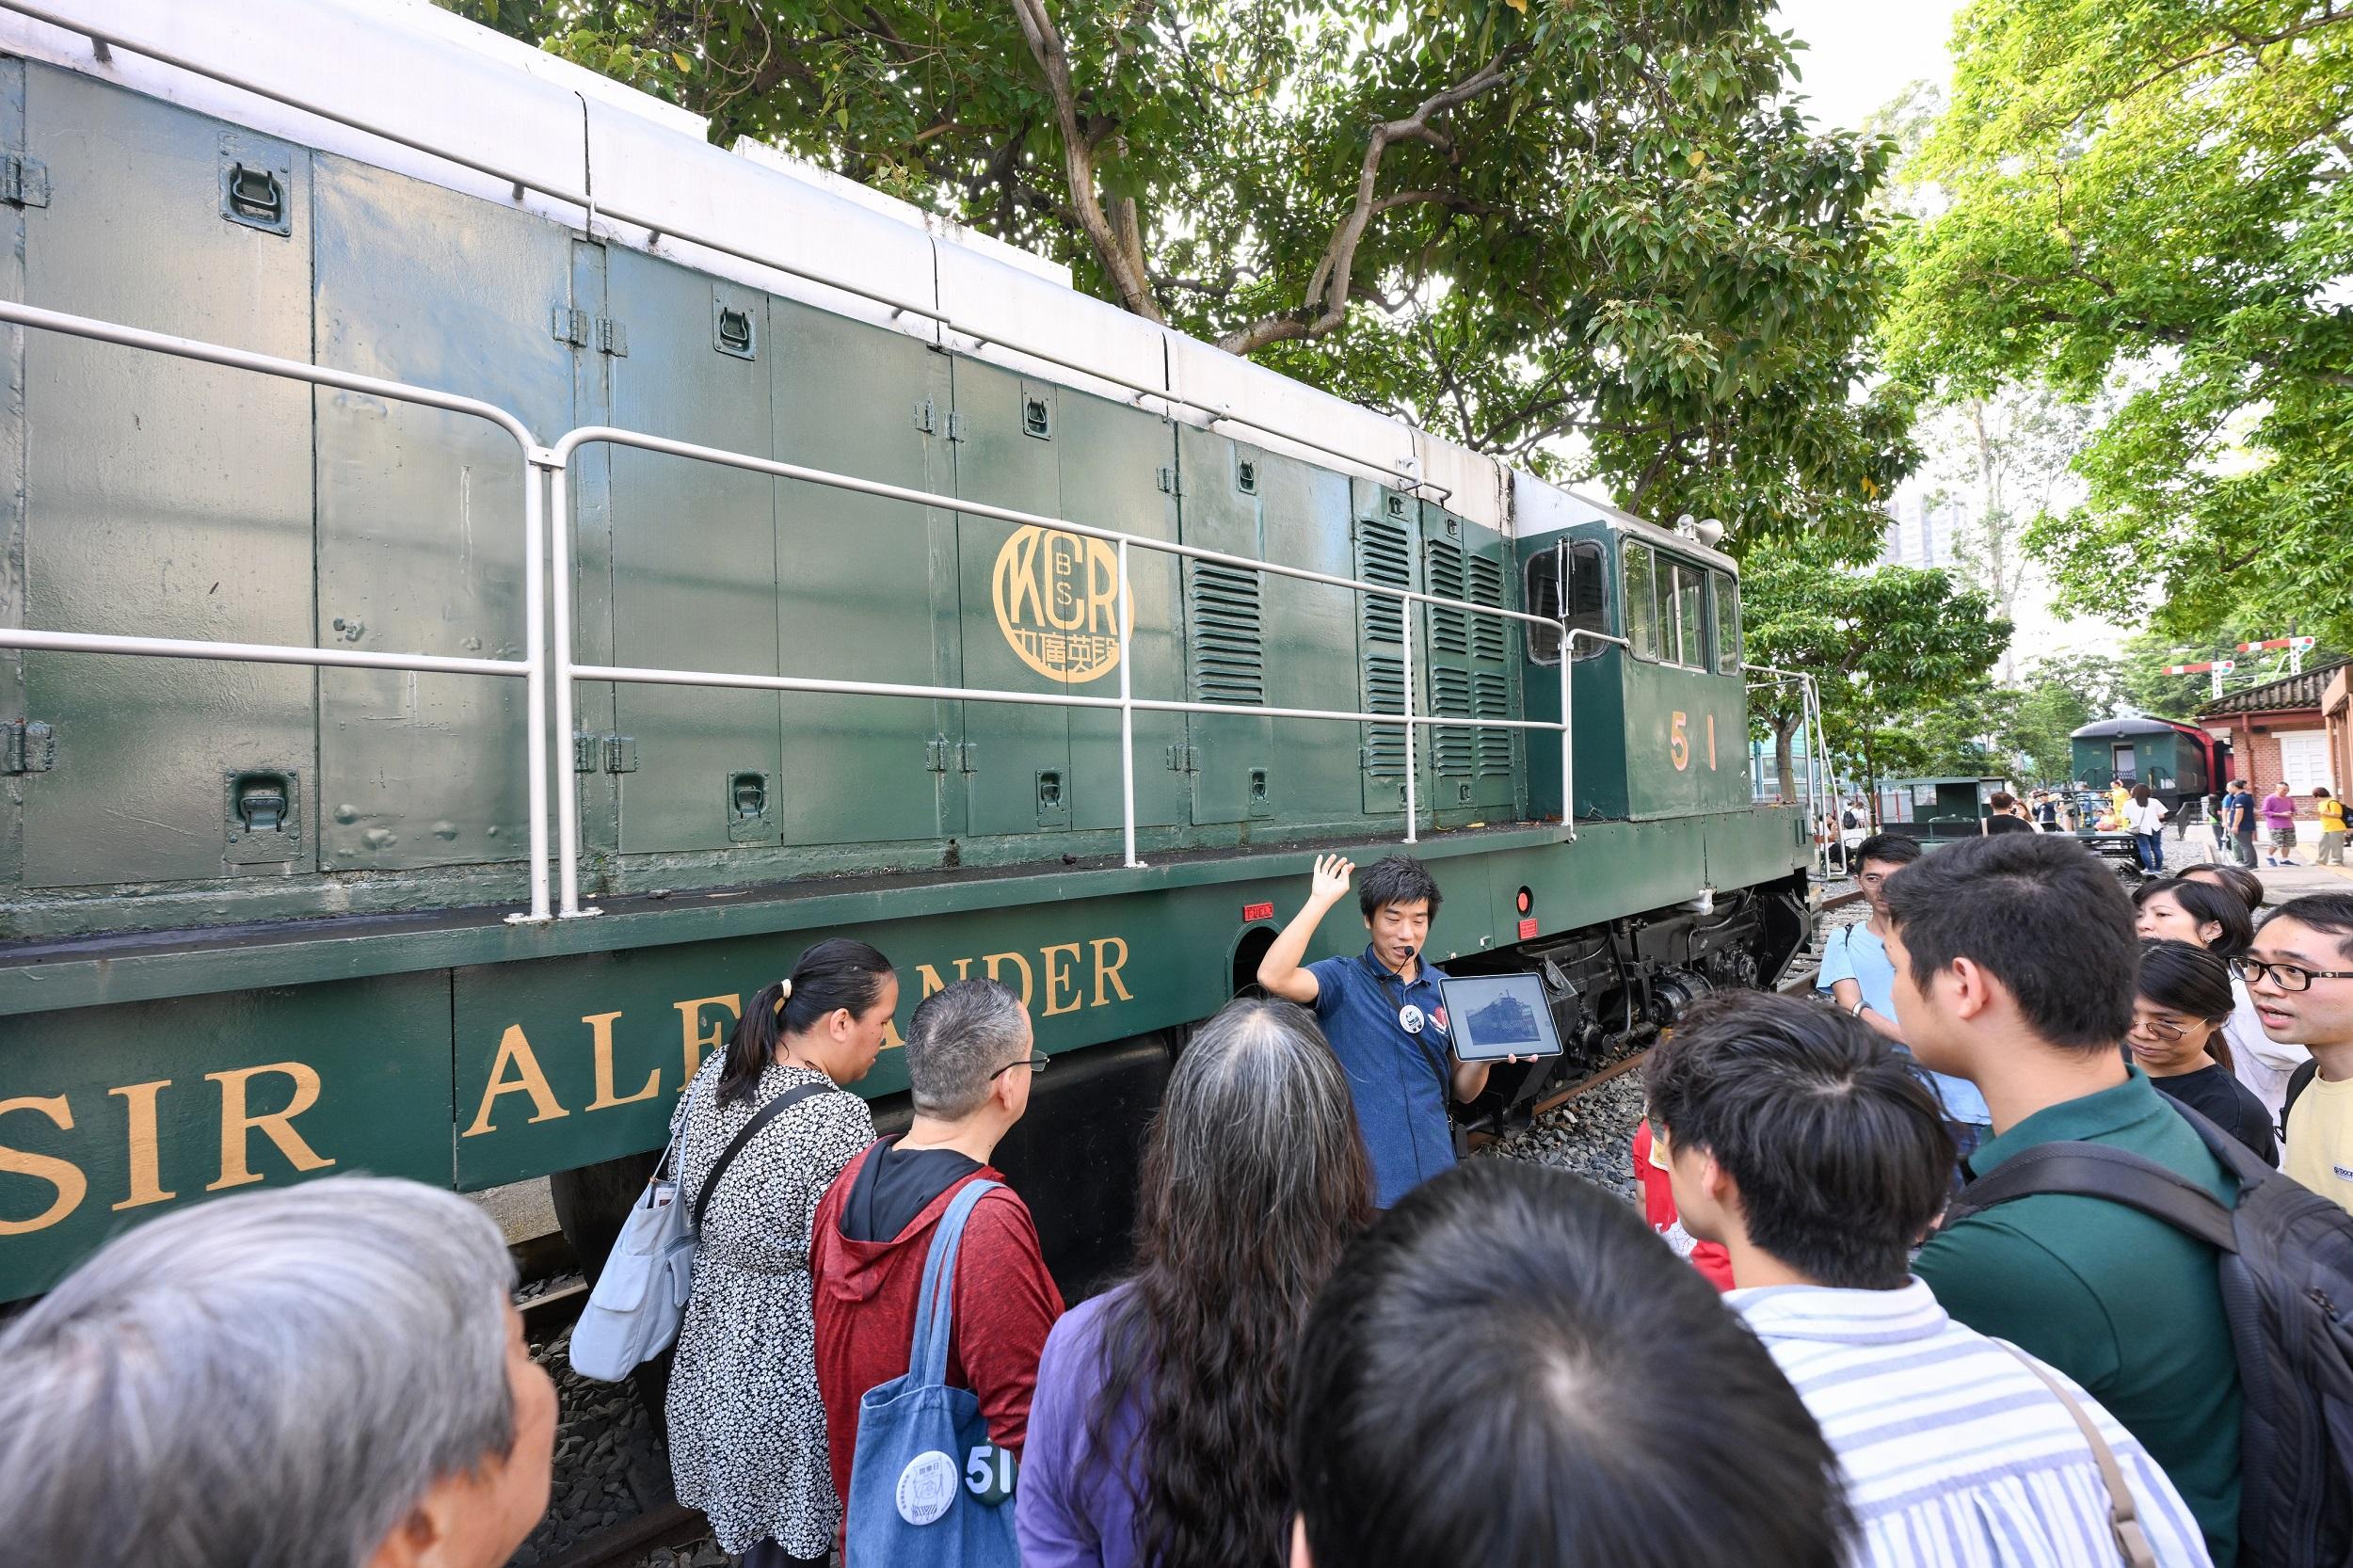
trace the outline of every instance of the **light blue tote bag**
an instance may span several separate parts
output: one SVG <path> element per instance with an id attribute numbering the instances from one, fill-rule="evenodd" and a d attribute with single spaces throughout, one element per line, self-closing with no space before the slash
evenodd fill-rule
<path id="1" fill-rule="evenodd" d="M 1012 1503 L 1017 1472 L 1013 1454 L 993 1445 L 974 1393 L 946 1385 L 956 1258 L 968 1216 L 994 1181 L 973 1180 L 959 1190 L 936 1227 L 927 1255 L 916 1313 L 907 1373 L 863 1395 L 848 1498 L 847 1560 L 860 1568 L 1017 1568 L 1020 1559 Z"/>

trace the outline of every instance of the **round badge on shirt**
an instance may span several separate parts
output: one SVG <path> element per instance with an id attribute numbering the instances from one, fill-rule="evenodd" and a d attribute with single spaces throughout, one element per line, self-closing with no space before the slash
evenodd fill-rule
<path id="1" fill-rule="evenodd" d="M 1406 1003 L 1399 1013 L 1400 1025 L 1409 1033 L 1419 1034 L 1424 1030 L 1425 1016 L 1421 1009 L 1416 1004 Z"/>
<path id="2" fill-rule="evenodd" d="M 953 1462 L 946 1452 L 926 1449 L 908 1462 L 895 1487 L 895 1504 L 903 1518 L 911 1525 L 923 1526 L 936 1521 L 947 1512 L 960 1483 Z"/>

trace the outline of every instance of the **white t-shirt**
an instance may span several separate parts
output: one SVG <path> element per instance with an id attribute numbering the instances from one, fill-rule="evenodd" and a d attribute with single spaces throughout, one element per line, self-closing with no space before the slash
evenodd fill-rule
<path id="1" fill-rule="evenodd" d="M 2130 831 L 2150 835 L 2158 832 L 2171 812 L 2153 796 L 2147 803 L 2129 803 L 2124 809 L 2125 822 Z"/>
<path id="2" fill-rule="evenodd" d="M 2233 1016 L 2223 1024 L 2222 1033 L 2233 1054 L 2234 1077 L 2262 1101 L 2276 1127 L 2280 1123 L 2287 1082 L 2297 1068 L 2311 1058 L 2309 1050 L 2301 1045 L 2274 1042 L 2265 1033 L 2244 982 L 2233 977 L 2232 986 L 2235 1005 Z"/>

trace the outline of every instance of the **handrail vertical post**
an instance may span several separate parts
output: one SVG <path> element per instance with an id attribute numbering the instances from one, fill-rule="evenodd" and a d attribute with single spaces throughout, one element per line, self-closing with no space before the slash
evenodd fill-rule
<path id="1" fill-rule="evenodd" d="M 531 892 L 530 922 L 545 921 L 551 918 L 548 855 L 548 667 L 546 583 L 546 510 L 541 451 L 524 450 L 524 558 L 526 666 L 526 776 Z"/>
<path id="2" fill-rule="evenodd" d="M 1559 646 L 1560 661 L 1561 757 L 1563 817 L 1571 842 L 1577 839 L 1573 786 L 1573 749 L 1571 730 L 1571 669 L 1574 634 L 1563 616 Z"/>
<path id="3" fill-rule="evenodd" d="M 1117 585 L 1119 598 L 1118 644 L 1124 865 L 1133 869 L 1142 865 L 1137 853 L 1137 830 L 1135 798 L 1134 710 L 1132 704 L 1132 664 L 1131 654 L 1133 608 L 1129 571 L 1129 542 L 1124 538 L 1118 542 L 1116 553 Z"/>
<path id="4" fill-rule="evenodd" d="M 1414 655 L 1414 601 L 1410 597 L 1400 596 L 1402 657 L 1403 756 L 1406 828 L 1403 841 L 1410 844 L 1417 841 L 1417 813 L 1414 712 L 1415 673 Z"/>
<path id="5" fill-rule="evenodd" d="M 570 453 L 565 453 L 546 470 L 550 488 L 551 575 L 554 584 L 552 603 L 553 720 L 562 780 L 556 792 L 557 812 L 559 918 L 569 920 L 600 912 L 580 907 L 578 864 L 580 845 L 578 782 L 575 766 L 568 760 L 576 729 L 569 482 Z"/>

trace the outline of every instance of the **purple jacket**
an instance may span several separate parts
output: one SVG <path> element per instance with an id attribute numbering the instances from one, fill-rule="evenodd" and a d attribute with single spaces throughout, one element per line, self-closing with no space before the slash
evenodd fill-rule
<path id="1" fill-rule="evenodd" d="M 1135 1454 L 1144 1418 L 1136 1389 L 1114 1413 L 1106 1435 L 1112 1454 L 1098 1459 L 1087 1434 L 1091 1411 L 1101 1384 L 1101 1338 L 1106 1307 L 1132 1288 L 1125 1286 L 1075 1306 L 1058 1320 L 1048 1336 L 1039 1365 L 1016 1497 L 1016 1520 L 1024 1568 L 1133 1568 L 1140 1562 L 1135 1533 L 1141 1465 Z"/>

